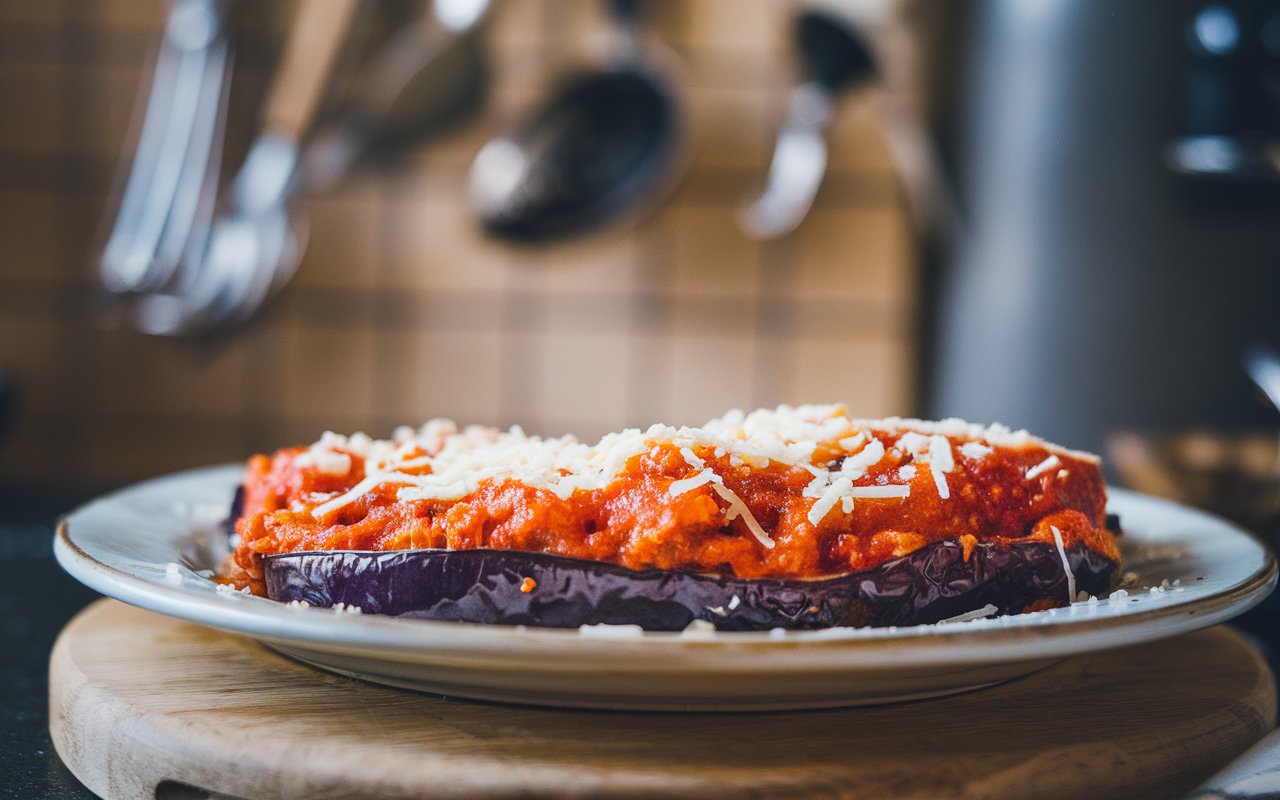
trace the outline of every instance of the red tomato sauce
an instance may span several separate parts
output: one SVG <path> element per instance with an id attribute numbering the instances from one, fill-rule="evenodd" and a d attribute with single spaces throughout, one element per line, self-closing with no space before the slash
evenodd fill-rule
<path id="1" fill-rule="evenodd" d="M 276 553 L 321 550 L 391 550 L 417 548 L 494 548 L 524 550 L 613 563 L 634 569 L 670 569 L 752 578 L 817 578 L 864 570 L 938 540 L 959 540 L 969 553 L 976 542 L 1055 541 L 1055 527 L 1067 549 L 1079 542 L 1118 563 L 1119 555 L 1112 532 L 1105 528 L 1105 490 L 1097 463 L 1055 451 L 1060 463 L 1030 479 L 1026 474 L 1052 454 L 1045 447 L 996 448 L 978 460 L 963 455 L 954 439 L 955 469 L 945 474 L 949 497 L 942 498 L 928 463 L 916 462 L 915 475 L 907 479 L 898 472 L 912 457 L 892 449 L 898 433 L 874 432 L 888 451 L 854 486 L 909 484 L 909 498 L 857 498 L 850 514 L 838 503 L 816 526 L 807 518 L 815 500 L 802 494 L 814 476 L 808 471 L 774 462 L 762 468 L 738 463 L 706 446 L 692 449 L 744 503 L 775 545 L 771 549 L 754 537 L 743 518 L 726 519 L 726 502 L 707 484 L 672 497 L 671 483 L 698 474 L 673 444 L 662 444 L 629 460 L 621 473 L 602 490 L 578 490 L 566 498 L 512 479 L 482 483 L 477 491 L 457 500 L 397 500 L 397 484 L 383 484 L 317 519 L 312 510 L 365 478 L 363 460 L 354 453 L 346 475 L 329 475 L 296 463 L 304 447 L 251 458 L 246 469 L 244 510 L 234 524 L 239 540 L 228 567 L 227 581 L 263 595 L 262 557 Z"/>

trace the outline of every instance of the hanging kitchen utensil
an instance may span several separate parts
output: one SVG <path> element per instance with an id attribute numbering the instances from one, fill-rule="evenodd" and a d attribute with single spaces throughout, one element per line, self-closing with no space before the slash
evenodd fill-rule
<path id="1" fill-rule="evenodd" d="M 469 175 L 472 206 L 489 232 L 514 240 L 534 240 L 580 232 L 650 205 L 674 182 L 680 159 L 683 121 L 681 109 L 665 65 L 670 59 L 639 31 L 638 2 L 614 0 L 608 4 L 619 37 L 618 56 L 607 66 L 570 77 L 561 84 L 548 101 L 511 132 L 490 141 L 477 155 Z"/>
<path id="2" fill-rule="evenodd" d="M 361 162 L 398 152 L 420 140 L 443 131 L 474 115 L 482 105 L 487 92 L 489 71 L 479 31 L 490 7 L 490 0 L 434 0 L 428 12 L 407 22 L 374 54 L 345 107 L 334 115 L 335 121 L 315 135 L 307 146 L 302 167 L 307 190 L 322 191 L 335 185 Z"/>
<path id="3" fill-rule="evenodd" d="M 310 0 L 299 5 L 264 108 L 262 129 L 233 183 L 227 208 L 214 222 L 204 247 L 189 255 L 170 289 L 138 297 L 134 307 L 135 324 L 144 332 L 161 335 L 180 335 L 209 332 L 244 321 L 277 289 L 293 275 L 306 233 L 292 208 L 301 143 L 308 134 L 349 27 L 359 4 L 358 0 Z"/>
<path id="4" fill-rule="evenodd" d="M 787 121 L 780 132 L 762 193 L 745 204 L 738 215 L 741 228 L 753 238 L 769 240 L 792 232 L 809 212 L 827 168 L 828 129 L 838 101 L 853 91 L 868 96 L 905 195 L 907 206 L 920 236 L 947 243 L 963 234 L 958 208 L 926 124 L 910 97 L 914 89 L 913 73 L 921 59 L 901 0 L 868 0 L 838 3 L 815 0 L 797 14 L 794 30 L 795 47 L 803 65 L 803 81 L 792 90 Z"/>
<path id="5" fill-rule="evenodd" d="M 118 298 L 162 288 L 171 280 L 192 237 L 201 237 L 209 224 L 217 191 L 233 50 L 225 18 L 230 3 L 220 0 L 175 0 L 170 6 L 155 63 L 140 133 L 111 231 L 97 266 L 103 288 Z"/>
<path id="6" fill-rule="evenodd" d="M 850 21 L 825 9 L 807 8 L 797 16 L 794 29 L 795 45 L 804 66 L 804 80 L 792 90 L 787 119 L 779 135 L 763 192 L 740 212 L 740 223 L 745 232 L 757 239 L 777 238 L 794 230 L 809 211 L 826 170 L 828 149 L 827 131 L 837 99 L 845 91 L 870 82 L 877 74 L 872 48 L 865 37 Z"/>

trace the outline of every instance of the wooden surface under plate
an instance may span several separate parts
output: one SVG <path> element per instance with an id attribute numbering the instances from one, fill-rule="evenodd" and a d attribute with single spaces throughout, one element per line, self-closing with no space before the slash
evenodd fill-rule
<path id="1" fill-rule="evenodd" d="M 50 664 L 50 729 L 58 752 L 77 776 L 99 795 L 124 798 L 164 796 L 168 780 L 244 798 L 299 798 L 529 795 L 829 796 L 943 798 L 1107 798 L 1178 797 L 1275 727 L 1275 680 L 1259 656 L 1238 634 L 1220 627 L 1137 647 L 1074 658 L 1005 685 L 937 700 L 832 711 L 743 714 L 614 713 L 526 708 L 454 700 L 376 686 L 316 671 L 283 658 L 249 639 L 103 600 L 83 611 L 61 634 Z"/>

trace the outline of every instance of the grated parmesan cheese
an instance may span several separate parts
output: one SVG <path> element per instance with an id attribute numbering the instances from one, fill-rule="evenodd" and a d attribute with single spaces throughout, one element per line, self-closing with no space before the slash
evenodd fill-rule
<path id="1" fill-rule="evenodd" d="M 296 462 L 299 466 L 312 468 L 323 474 L 335 476 L 346 475 L 350 470 L 352 463 L 351 458 L 347 453 L 325 449 L 310 449 L 298 455 Z"/>
<path id="2" fill-rule="evenodd" d="M 952 623 L 963 622 L 985 618 L 994 615 L 998 610 L 997 606 L 989 603 L 980 608 L 964 612 L 955 616 L 939 620 L 939 625 Z"/>
<path id="3" fill-rule="evenodd" d="M 166 565 L 164 578 L 165 582 L 174 585 L 181 585 L 182 581 L 181 566 L 174 562 L 168 562 Z"/>
<path id="4" fill-rule="evenodd" d="M 982 460 L 993 452 L 994 449 L 978 441 L 966 441 L 960 447 L 960 451 L 963 456 L 975 460 Z"/>
<path id="5" fill-rule="evenodd" d="M 857 450 L 863 445 L 866 440 L 866 434 L 860 430 L 855 436 L 843 438 L 839 440 L 840 446 L 846 450 L 851 451 Z"/>
<path id="6" fill-rule="evenodd" d="M 1050 455 L 1043 461 L 1027 470 L 1025 477 L 1029 480 L 1033 479 L 1053 468 L 1059 466 L 1061 462 L 1057 455 Z"/>
<path id="7" fill-rule="evenodd" d="M 680 636 L 685 637 L 695 637 L 713 635 L 716 631 L 716 627 L 712 622 L 699 618 L 695 618 L 680 632 Z"/>
<path id="8" fill-rule="evenodd" d="M 910 496 L 910 487 L 905 485 L 878 485 L 874 486 L 868 486 L 854 487 L 850 492 L 852 498 L 873 498 L 877 499 L 892 498 L 906 498 Z"/>
<path id="9" fill-rule="evenodd" d="M 709 483 L 722 483 L 722 479 L 711 468 L 706 468 L 693 476 L 672 482 L 668 488 L 668 496 L 675 497 L 693 489 Z"/>
<path id="10" fill-rule="evenodd" d="M 388 440 L 377 440 L 359 432 L 346 437 L 329 431 L 298 457 L 298 464 L 329 474 L 348 473 L 357 458 L 363 461 L 365 477 L 345 492 L 322 497 L 309 513 L 321 520 L 381 487 L 392 486 L 399 501 L 460 501 L 489 482 L 515 480 L 567 500 L 576 492 L 604 489 L 625 471 L 630 460 L 648 453 L 656 456 L 663 446 L 675 446 L 696 474 L 670 482 L 666 494 L 672 498 L 707 484 L 728 504 L 723 513 L 730 520 L 739 518 L 762 547 L 773 548 L 773 541 L 744 503 L 705 462 L 710 452 L 736 470 L 745 466 L 805 470 L 812 476 L 802 494 L 813 501 L 806 516 L 816 526 L 837 506 L 846 514 L 854 512 L 857 499 L 907 498 L 909 485 L 856 486 L 886 455 L 912 458 L 898 469 L 898 479 L 910 482 L 918 473 L 918 464 L 927 464 L 940 497 L 950 497 L 946 475 L 956 469 L 952 438 L 966 458 L 983 458 L 994 446 L 1043 448 L 1062 455 L 1096 461 L 1096 457 L 1059 448 L 1023 432 L 996 425 L 984 427 L 953 419 L 934 422 L 900 418 L 869 420 L 853 418 L 839 405 L 782 406 L 748 412 L 733 410 L 699 428 L 659 425 L 609 434 L 592 446 L 571 437 L 545 438 L 528 435 L 516 425 L 505 431 L 482 426 L 461 427 L 449 419 L 433 419 L 416 429 L 400 426 Z M 846 453 L 837 463 L 812 463 L 820 447 L 823 454 L 836 450 Z"/>
<path id="11" fill-rule="evenodd" d="M 853 509 L 853 498 L 860 496 L 855 493 L 854 481 L 863 477 L 868 470 L 884 458 L 886 451 L 879 439 L 872 438 L 859 452 L 843 459 L 839 471 L 833 473 L 826 470 L 810 470 L 815 476 L 802 493 L 804 496 L 817 498 L 806 518 L 816 527 L 837 504 L 841 502 L 843 513 L 851 513 Z M 861 495 L 866 496 L 885 496 L 881 495 Z"/>
<path id="12" fill-rule="evenodd" d="M 1076 588 L 1075 577 L 1070 566 L 1061 534 L 1057 527 L 1051 525 L 1050 528 L 1053 534 L 1057 550 L 1061 560 L 1067 580 L 1068 587 L 1068 604 L 1074 602 L 1076 597 Z"/>
<path id="13" fill-rule="evenodd" d="M 945 473 L 952 471 L 954 467 L 954 461 L 950 442 L 946 437 L 939 435 L 932 435 L 930 439 L 928 458 L 932 475 L 940 497 L 945 500 L 950 498 L 949 486 L 946 480 Z"/>
<path id="14" fill-rule="evenodd" d="M 688 465 L 696 469 L 701 469 L 705 467 L 705 461 L 696 455 L 689 446 L 684 446 L 680 448 L 680 453 Z"/>
<path id="15" fill-rule="evenodd" d="M 769 549 L 773 549 L 775 544 L 738 495 L 721 483 L 713 483 L 712 487 L 719 495 L 729 503 L 729 507 L 725 510 L 726 518 L 730 520 L 741 517 L 751 533 L 761 545 Z"/>

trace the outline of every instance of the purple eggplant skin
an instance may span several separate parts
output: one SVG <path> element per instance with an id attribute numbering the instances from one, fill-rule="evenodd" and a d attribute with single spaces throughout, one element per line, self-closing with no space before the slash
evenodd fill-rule
<path id="1" fill-rule="evenodd" d="M 223 530 L 230 539 L 235 533 L 235 522 L 242 516 L 245 502 L 245 487 L 242 485 L 238 485 L 234 494 L 228 518 L 223 521 L 222 526 Z"/>
<path id="2" fill-rule="evenodd" d="M 939 541 L 865 571 L 816 580 L 748 579 L 663 570 L 632 570 L 613 564 L 514 550 L 311 551 L 267 556 L 263 564 L 268 597 L 281 602 L 303 601 L 312 606 L 329 607 L 341 603 L 371 613 L 420 619 L 565 628 L 596 624 L 635 624 L 652 631 L 680 631 L 696 620 L 706 620 L 722 631 L 823 628 L 837 626 L 902 626 L 934 623 L 991 604 L 999 614 L 1020 613 L 1036 601 L 1049 600 L 1063 606 L 1068 600 L 1068 581 L 1056 546 L 1032 541 L 1009 544 L 978 543 L 966 561 L 959 541 Z M 1119 565 L 1079 544 L 1066 552 L 1078 591 L 1100 596 L 1113 587 Z"/>

